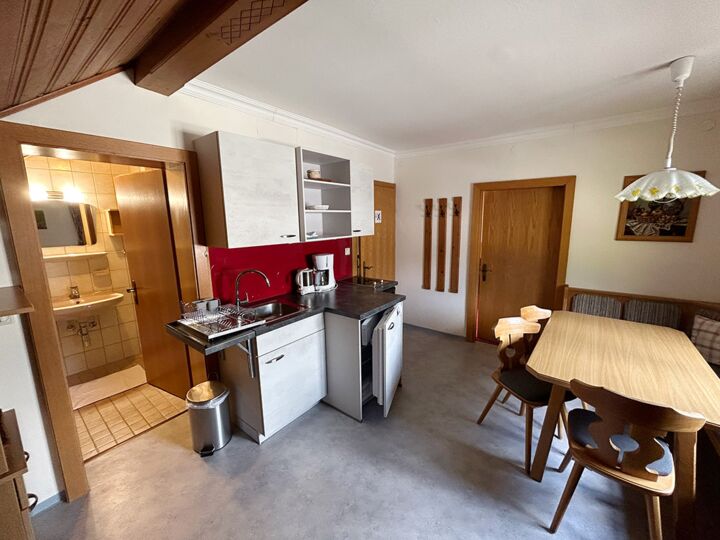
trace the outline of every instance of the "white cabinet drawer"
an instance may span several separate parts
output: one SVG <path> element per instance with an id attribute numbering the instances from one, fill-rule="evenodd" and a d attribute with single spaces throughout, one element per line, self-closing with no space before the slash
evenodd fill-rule
<path id="1" fill-rule="evenodd" d="M 259 356 L 258 360 L 265 434 L 267 438 L 303 414 L 324 398 L 327 392 L 325 354 L 325 331 L 320 331 L 298 340 L 264 355 Z"/>
<path id="2" fill-rule="evenodd" d="M 256 338 L 257 350 L 258 355 L 265 355 L 279 348 L 324 329 L 324 321 L 323 314 L 321 313 L 260 335 Z"/>

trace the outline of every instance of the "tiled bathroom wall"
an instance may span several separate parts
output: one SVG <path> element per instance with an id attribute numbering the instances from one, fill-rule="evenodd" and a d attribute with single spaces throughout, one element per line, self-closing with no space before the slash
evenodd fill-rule
<path id="1" fill-rule="evenodd" d="M 51 295 L 55 299 L 68 299 L 71 286 L 78 286 L 82 296 L 109 291 L 122 293 L 124 297 L 120 304 L 99 312 L 96 316 L 76 321 L 57 321 L 66 370 L 68 376 L 92 372 L 102 375 L 105 366 L 136 361 L 143 364 L 134 304 L 131 295 L 125 291 L 131 285 L 122 236 L 109 236 L 105 213 L 106 209 L 117 209 L 113 176 L 144 170 L 143 168 L 97 162 L 28 156 L 25 161 L 29 183 L 45 190 L 63 191 L 71 186 L 82 193 L 84 201 L 98 208 L 95 222 L 98 240 L 95 245 L 43 248 L 43 256 L 83 253 L 105 253 L 90 258 L 66 261 L 45 261 Z M 84 341 L 80 334 L 81 324 L 88 333 Z"/>

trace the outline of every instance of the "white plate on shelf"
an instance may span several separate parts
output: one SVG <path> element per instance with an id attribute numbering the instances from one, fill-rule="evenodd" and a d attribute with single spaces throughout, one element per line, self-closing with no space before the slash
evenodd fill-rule
<path id="1" fill-rule="evenodd" d="M 322 204 L 318 205 L 308 205 L 307 208 L 309 210 L 328 210 L 330 207 L 330 205 L 325 204 Z"/>

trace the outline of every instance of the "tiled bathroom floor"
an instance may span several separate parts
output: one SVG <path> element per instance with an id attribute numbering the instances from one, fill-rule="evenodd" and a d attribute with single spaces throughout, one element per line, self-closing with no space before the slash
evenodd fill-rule
<path id="1" fill-rule="evenodd" d="M 140 386 L 84 407 L 74 411 L 76 427 L 80 440 L 83 459 L 87 460 L 127 440 L 184 412 L 186 408 L 185 401 L 148 384 Z"/>

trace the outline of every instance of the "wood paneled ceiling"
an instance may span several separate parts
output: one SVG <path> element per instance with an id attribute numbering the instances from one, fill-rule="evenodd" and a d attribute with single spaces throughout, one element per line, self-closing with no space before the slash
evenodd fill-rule
<path id="1" fill-rule="evenodd" d="M 3 0 L 0 18 L 0 115 L 7 115 L 29 105 L 89 83 L 129 67 L 136 67 L 136 84 L 169 95 L 194 77 L 308 0 Z"/>

